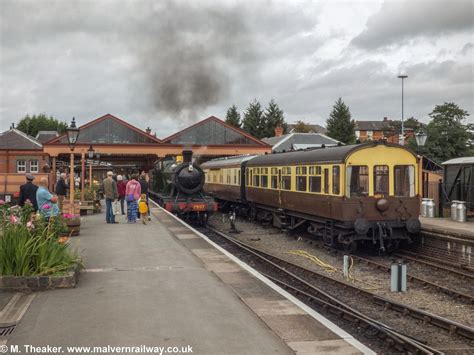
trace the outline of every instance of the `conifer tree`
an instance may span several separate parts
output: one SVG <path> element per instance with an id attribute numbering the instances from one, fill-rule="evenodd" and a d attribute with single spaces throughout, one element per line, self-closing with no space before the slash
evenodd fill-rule
<path id="1" fill-rule="evenodd" d="M 226 121 L 225 122 L 235 127 L 240 128 L 241 126 L 241 116 L 237 109 L 236 105 L 234 104 L 227 110 L 226 119 Z"/>
<path id="2" fill-rule="evenodd" d="M 283 129 L 283 134 L 286 134 L 288 127 L 284 117 L 284 113 L 279 107 L 277 103 L 272 99 L 269 103 L 266 109 L 264 116 L 264 125 L 262 133 L 264 137 L 273 137 L 275 134 L 275 128 L 280 125 Z"/>
<path id="3" fill-rule="evenodd" d="M 255 137 L 260 139 L 264 137 L 264 131 L 263 133 L 264 125 L 264 114 L 260 104 L 256 99 L 250 103 L 244 114 L 244 117 L 242 121 L 242 125 L 244 130 Z"/>
<path id="4" fill-rule="evenodd" d="M 327 135 L 332 138 L 340 141 L 346 144 L 350 144 L 354 143 L 356 139 L 355 132 L 355 122 L 351 118 L 351 114 L 348 106 L 339 98 L 334 105 L 330 116 L 326 122 L 327 130 Z"/>

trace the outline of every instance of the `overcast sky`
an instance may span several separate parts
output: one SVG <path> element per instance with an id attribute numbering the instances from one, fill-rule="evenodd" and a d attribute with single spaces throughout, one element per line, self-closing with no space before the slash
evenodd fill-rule
<path id="1" fill-rule="evenodd" d="M 396 77 L 400 72 L 409 76 L 405 81 L 405 117 L 413 116 L 426 122 L 433 106 L 451 100 L 474 115 L 474 1 L 295 1 L 148 1 L 102 0 L 48 1 L 0 0 L 0 132 L 26 114 L 45 113 L 69 122 L 73 115 L 81 125 L 109 112 L 143 129 L 150 126 L 161 139 L 191 123 L 211 115 L 225 119 L 226 108 L 235 103 L 242 112 L 254 98 L 265 106 L 273 97 L 285 112 L 287 122 L 301 120 L 324 125 L 336 99 L 341 96 L 357 121 L 401 117 L 401 80 Z"/>

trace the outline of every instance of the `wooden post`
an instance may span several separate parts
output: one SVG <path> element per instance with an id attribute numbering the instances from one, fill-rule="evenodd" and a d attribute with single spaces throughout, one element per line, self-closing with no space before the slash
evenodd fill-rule
<path id="1" fill-rule="evenodd" d="M 74 198 L 75 190 L 74 171 L 74 153 L 72 148 L 70 155 L 70 214 L 74 214 Z"/>
<path id="2" fill-rule="evenodd" d="M 92 169 L 93 161 L 94 160 L 90 159 L 89 170 L 89 185 L 92 190 L 93 183 L 92 176 Z"/>
<path id="3" fill-rule="evenodd" d="M 84 189 L 85 183 L 84 185 L 85 173 L 85 155 L 84 150 L 82 150 L 81 157 L 81 201 L 84 201 Z"/>
<path id="4" fill-rule="evenodd" d="M 443 214 L 444 197 L 443 194 L 443 180 L 441 179 L 439 179 L 438 186 L 438 191 L 439 201 L 438 205 L 439 217 L 444 217 Z"/>
<path id="5" fill-rule="evenodd" d="M 53 184 L 52 190 L 56 189 L 55 188 L 57 175 L 57 169 L 56 156 L 53 156 L 52 169 L 52 175 L 53 173 L 52 182 L 52 186 Z"/>

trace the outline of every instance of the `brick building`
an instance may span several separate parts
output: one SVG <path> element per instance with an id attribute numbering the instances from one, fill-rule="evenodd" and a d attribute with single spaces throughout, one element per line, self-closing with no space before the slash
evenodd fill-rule
<path id="1" fill-rule="evenodd" d="M 19 190 L 19 186 L 25 182 L 25 174 L 30 173 L 38 177 L 48 176 L 49 160 L 48 154 L 44 153 L 42 144 L 34 138 L 12 127 L 11 129 L 0 134 L 0 198 L 4 200 L 7 194 L 7 200 L 16 195 Z"/>
<path id="2" fill-rule="evenodd" d="M 356 137 L 360 142 L 364 142 L 369 140 L 376 141 L 380 140 L 385 139 L 390 143 L 399 143 L 400 133 L 395 130 L 394 129 L 393 123 L 397 123 L 398 126 L 400 121 L 388 119 L 386 116 L 382 121 L 355 121 L 356 125 L 355 130 Z M 405 128 L 405 142 L 409 138 L 414 136 L 414 132 L 412 128 Z"/>

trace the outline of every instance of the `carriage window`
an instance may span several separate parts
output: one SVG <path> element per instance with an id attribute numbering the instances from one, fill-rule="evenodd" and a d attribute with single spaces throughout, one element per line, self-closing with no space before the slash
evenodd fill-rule
<path id="1" fill-rule="evenodd" d="M 340 192 L 340 167 L 338 166 L 333 166 L 332 173 L 332 193 L 338 195 Z"/>
<path id="2" fill-rule="evenodd" d="M 401 166 L 394 166 L 394 178 L 395 182 L 394 189 L 395 196 L 402 197 L 411 197 L 415 196 L 415 181 L 414 166 L 403 165 Z"/>
<path id="3" fill-rule="evenodd" d="M 248 169 L 247 167 L 246 172 L 246 185 L 249 186 L 250 186 L 252 180 L 251 177 L 251 169 Z"/>
<path id="4" fill-rule="evenodd" d="M 309 167 L 309 191 L 312 192 L 320 193 L 321 191 L 321 167 L 319 166 L 313 166 Z"/>
<path id="5" fill-rule="evenodd" d="M 306 192 L 307 190 L 307 175 L 306 177 L 307 171 L 307 167 L 296 167 L 296 190 L 298 191 L 302 191 Z"/>
<path id="6" fill-rule="evenodd" d="M 281 189 L 287 190 L 291 190 L 291 168 L 289 167 L 286 167 L 282 168 Z"/>
<path id="7" fill-rule="evenodd" d="M 349 184 L 349 188 L 346 190 L 350 193 L 349 197 L 361 197 L 368 196 L 369 185 L 368 166 L 352 166 L 347 168 L 347 180 Z"/>
<path id="8" fill-rule="evenodd" d="M 241 171 L 242 170 L 238 169 L 238 173 L 237 176 L 238 174 L 237 179 L 238 177 L 237 181 L 237 185 L 240 185 L 241 183 Z"/>
<path id="9" fill-rule="evenodd" d="M 261 187 L 263 188 L 267 188 L 268 186 L 268 168 L 262 168 L 261 171 Z"/>
<path id="10" fill-rule="evenodd" d="M 260 174 L 259 176 L 260 169 L 258 168 L 256 169 L 255 170 L 253 176 L 253 187 L 259 187 L 260 185 Z"/>
<path id="11" fill-rule="evenodd" d="M 378 194 L 385 195 L 385 196 L 389 194 L 389 170 L 388 166 L 385 166 L 382 165 L 378 166 L 374 166 L 374 195 Z"/>
<path id="12" fill-rule="evenodd" d="M 324 193 L 328 194 L 329 192 L 329 169 L 325 168 L 327 169 L 324 169 Z"/>

